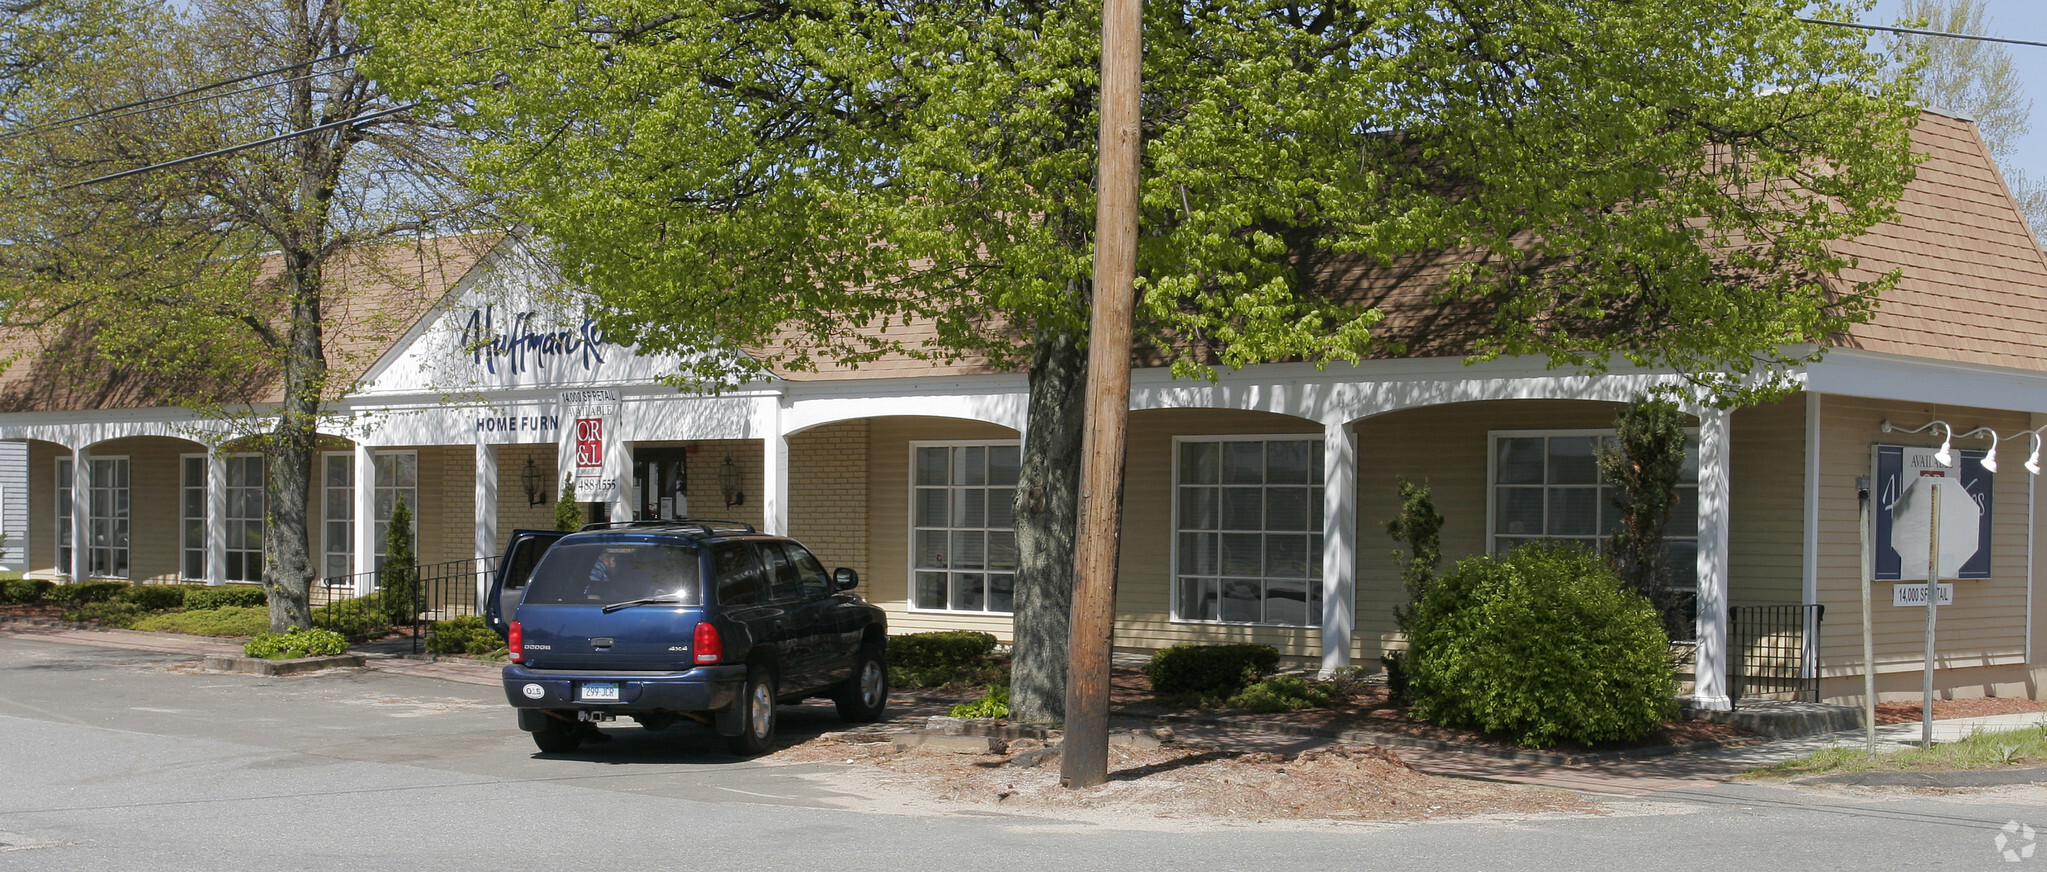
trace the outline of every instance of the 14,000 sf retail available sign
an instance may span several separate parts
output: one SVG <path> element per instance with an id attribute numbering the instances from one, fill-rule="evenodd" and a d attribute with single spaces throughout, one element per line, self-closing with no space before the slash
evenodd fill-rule
<path id="1" fill-rule="evenodd" d="M 562 468 L 573 470 L 575 498 L 577 502 L 613 502 L 618 496 L 618 479 L 608 468 L 607 463 L 614 456 L 616 427 L 620 404 L 618 392 L 609 390 L 584 389 L 561 392 L 561 405 L 564 416 L 573 422 L 561 447 Z"/>

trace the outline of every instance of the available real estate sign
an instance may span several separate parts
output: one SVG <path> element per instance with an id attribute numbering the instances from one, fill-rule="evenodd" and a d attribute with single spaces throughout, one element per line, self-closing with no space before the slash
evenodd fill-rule
<path id="1" fill-rule="evenodd" d="M 1940 577 L 1951 579 L 1989 579 L 1993 511 L 1993 474 L 1981 465 L 1986 451 L 1954 451 L 1948 464 L 1939 463 L 1935 449 L 1893 445 L 1876 445 L 1874 453 L 1876 507 L 1873 536 L 1875 581 L 1923 581 L 1927 578 L 1934 486 L 1938 485 L 1940 509 Z"/>
<path id="2" fill-rule="evenodd" d="M 574 499 L 579 502 L 613 502 L 618 496 L 618 479 L 610 470 L 610 464 L 616 451 L 620 397 L 617 391 L 600 389 L 564 390 L 560 395 L 561 418 L 565 425 L 559 453 L 560 468 L 573 474 Z"/>

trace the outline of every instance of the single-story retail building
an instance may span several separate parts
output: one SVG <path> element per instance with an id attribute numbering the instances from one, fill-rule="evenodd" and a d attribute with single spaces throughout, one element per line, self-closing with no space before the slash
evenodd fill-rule
<path id="1" fill-rule="evenodd" d="M 515 528 L 552 527 L 552 500 L 566 481 L 614 517 L 725 517 L 800 537 L 829 565 L 858 569 L 866 597 L 888 609 L 895 632 L 978 628 L 1008 639 L 1016 546 L 1010 517 L 1027 396 L 1024 374 L 896 360 L 851 369 L 785 373 L 712 396 L 682 394 L 660 381 L 679 361 L 610 342 L 514 238 L 391 247 L 337 273 L 335 359 L 360 361 L 357 385 L 333 401 L 308 501 L 316 567 L 345 590 L 367 585 L 394 502 L 414 506 L 421 563 L 492 560 Z M 1800 390 L 1777 402 L 1731 410 L 1693 404 L 1694 446 L 1673 528 L 1674 553 L 1697 584 L 1696 703 L 1725 709 L 1749 665 L 1792 657 L 1794 675 L 1836 702 L 1861 695 L 1859 479 L 1872 478 L 1879 694 L 1917 693 L 1923 616 L 1905 585 L 1924 578 L 1926 559 L 1891 547 L 1891 532 L 1923 525 L 1920 480 L 1952 482 L 1943 529 L 1959 568 L 1940 621 L 1938 684 L 1946 695 L 2038 696 L 2047 673 L 2035 575 L 2038 477 L 2023 467 L 2047 418 L 2047 263 L 1971 122 L 1928 112 L 1914 136 L 1925 157 L 1894 221 L 1843 247 L 1857 279 L 1902 270 L 1875 317 L 1790 374 Z M 1391 611 L 1405 596 L 1384 524 L 1397 510 L 1396 477 L 1428 483 L 1445 518 L 1444 551 L 1453 559 L 1537 538 L 1599 540 L 1615 515 L 1592 458 L 1622 403 L 1651 389 L 1688 387 L 1676 373 L 1622 367 L 1593 376 L 1516 358 L 1471 365 L 1456 356 L 1373 360 L 1324 368 L 1284 363 L 1225 372 L 1213 382 L 1177 380 L 1158 368 L 1134 372 L 1115 644 L 1140 651 L 1183 642 L 1254 641 L 1329 667 L 1372 666 L 1397 639 Z M 240 449 L 228 422 L 153 401 L 146 382 L 67 384 L 42 337 L 12 336 L 24 356 L 0 377 L 0 439 L 25 442 L 27 508 L 24 566 L 36 577 L 247 583 L 262 575 L 263 456 Z M 369 310 L 400 325 L 372 330 Z"/>

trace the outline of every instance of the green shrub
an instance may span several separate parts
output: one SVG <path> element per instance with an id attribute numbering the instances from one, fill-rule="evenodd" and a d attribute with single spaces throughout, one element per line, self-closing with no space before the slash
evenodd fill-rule
<path id="1" fill-rule="evenodd" d="M 1411 715 L 1438 724 L 1468 726 L 1505 735 L 1523 746 L 1541 747 L 1567 741 L 1585 744 L 1639 739 L 1675 713 L 1676 678 L 1667 658 L 1667 639 L 1657 610 L 1643 597 L 1627 589 L 1600 556 L 1573 544 L 1530 543 L 1499 557 L 1471 557 L 1437 580 L 1415 614 L 1408 658 L 1414 700 Z"/>
<path id="2" fill-rule="evenodd" d="M 950 717 L 963 718 L 1003 718 L 1009 715 L 1009 689 L 1005 686 L 996 685 L 988 687 L 988 693 L 981 698 L 954 706 L 948 713 Z"/>
<path id="3" fill-rule="evenodd" d="M 111 600 L 116 594 L 131 587 L 127 582 L 111 581 L 97 581 L 71 584 L 56 585 L 45 595 L 47 600 L 66 606 L 79 606 L 87 603 L 104 602 Z"/>
<path id="4" fill-rule="evenodd" d="M 192 586 L 179 584 L 166 585 L 132 585 L 116 593 L 111 599 L 115 602 L 132 603 L 147 611 L 163 611 L 183 607 L 185 598 Z"/>
<path id="5" fill-rule="evenodd" d="M 245 656 L 274 660 L 336 655 L 346 652 L 348 642 L 341 635 L 332 631 L 319 629 L 303 630 L 295 627 L 282 634 L 265 632 L 256 635 L 244 644 Z"/>
<path id="6" fill-rule="evenodd" d="M 1195 695 L 1229 697 L 1277 669 L 1279 655 L 1274 647 L 1257 644 L 1224 644 L 1220 645 L 1177 645 L 1155 652 L 1144 669 L 1151 682 L 1154 693 L 1163 696 Z"/>
<path id="7" fill-rule="evenodd" d="M 384 635 L 391 627 L 381 601 L 373 596 L 339 601 L 313 609 L 309 617 L 314 627 L 336 631 L 354 643 Z"/>
<path id="8" fill-rule="evenodd" d="M 216 609 L 191 610 L 153 615 L 142 618 L 133 625 L 134 629 L 149 631 L 211 636 L 250 636 L 269 630 L 269 617 L 267 607 L 241 607 L 229 606 Z"/>
<path id="9" fill-rule="evenodd" d="M 141 606 L 131 602 L 115 601 L 85 602 L 61 613 L 62 620 L 90 623 L 112 628 L 129 628 L 150 612 Z"/>
<path id="10" fill-rule="evenodd" d="M 56 586 L 54 582 L 40 579 L 21 579 L 17 578 L 0 581 L 0 604 L 31 604 L 43 601 L 51 590 Z"/>
<path id="11" fill-rule="evenodd" d="M 260 586 L 233 585 L 221 586 L 194 587 L 186 592 L 183 607 L 189 611 L 218 609 L 229 607 L 267 607 L 267 596 Z"/>
<path id="12" fill-rule="evenodd" d="M 428 652 L 438 654 L 466 654 L 485 655 L 506 647 L 505 640 L 489 627 L 481 616 L 462 616 L 448 620 L 435 622 L 431 634 L 424 643 Z"/>
<path id="13" fill-rule="evenodd" d="M 1008 664 L 992 656 L 997 639 L 988 633 L 955 630 L 920 633 L 890 637 L 888 644 L 889 679 L 891 686 L 943 688 L 996 685 L 1007 686 L 1010 680 Z"/>
<path id="14" fill-rule="evenodd" d="M 1228 700 L 1230 706 L 1262 713 L 1275 713 L 1330 706 L 1340 701 L 1342 697 L 1333 686 L 1325 682 L 1311 681 L 1297 675 L 1277 675 L 1251 685 Z"/>

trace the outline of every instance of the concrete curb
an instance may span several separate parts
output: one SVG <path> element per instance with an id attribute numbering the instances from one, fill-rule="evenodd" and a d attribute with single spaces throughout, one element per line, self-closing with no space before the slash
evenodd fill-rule
<path id="1" fill-rule="evenodd" d="M 220 655 L 206 655 L 203 659 L 204 669 L 270 676 L 291 675 L 334 668 L 361 667 L 366 665 L 366 656 L 359 654 L 339 655 L 278 660 Z"/>
<path id="2" fill-rule="evenodd" d="M 1814 785 L 1893 786 L 1931 788 L 1960 788 L 2001 786 L 2047 782 L 2047 768 L 2028 768 L 2023 769 L 1916 772 L 1874 771 L 1792 779 L 1793 784 Z"/>

